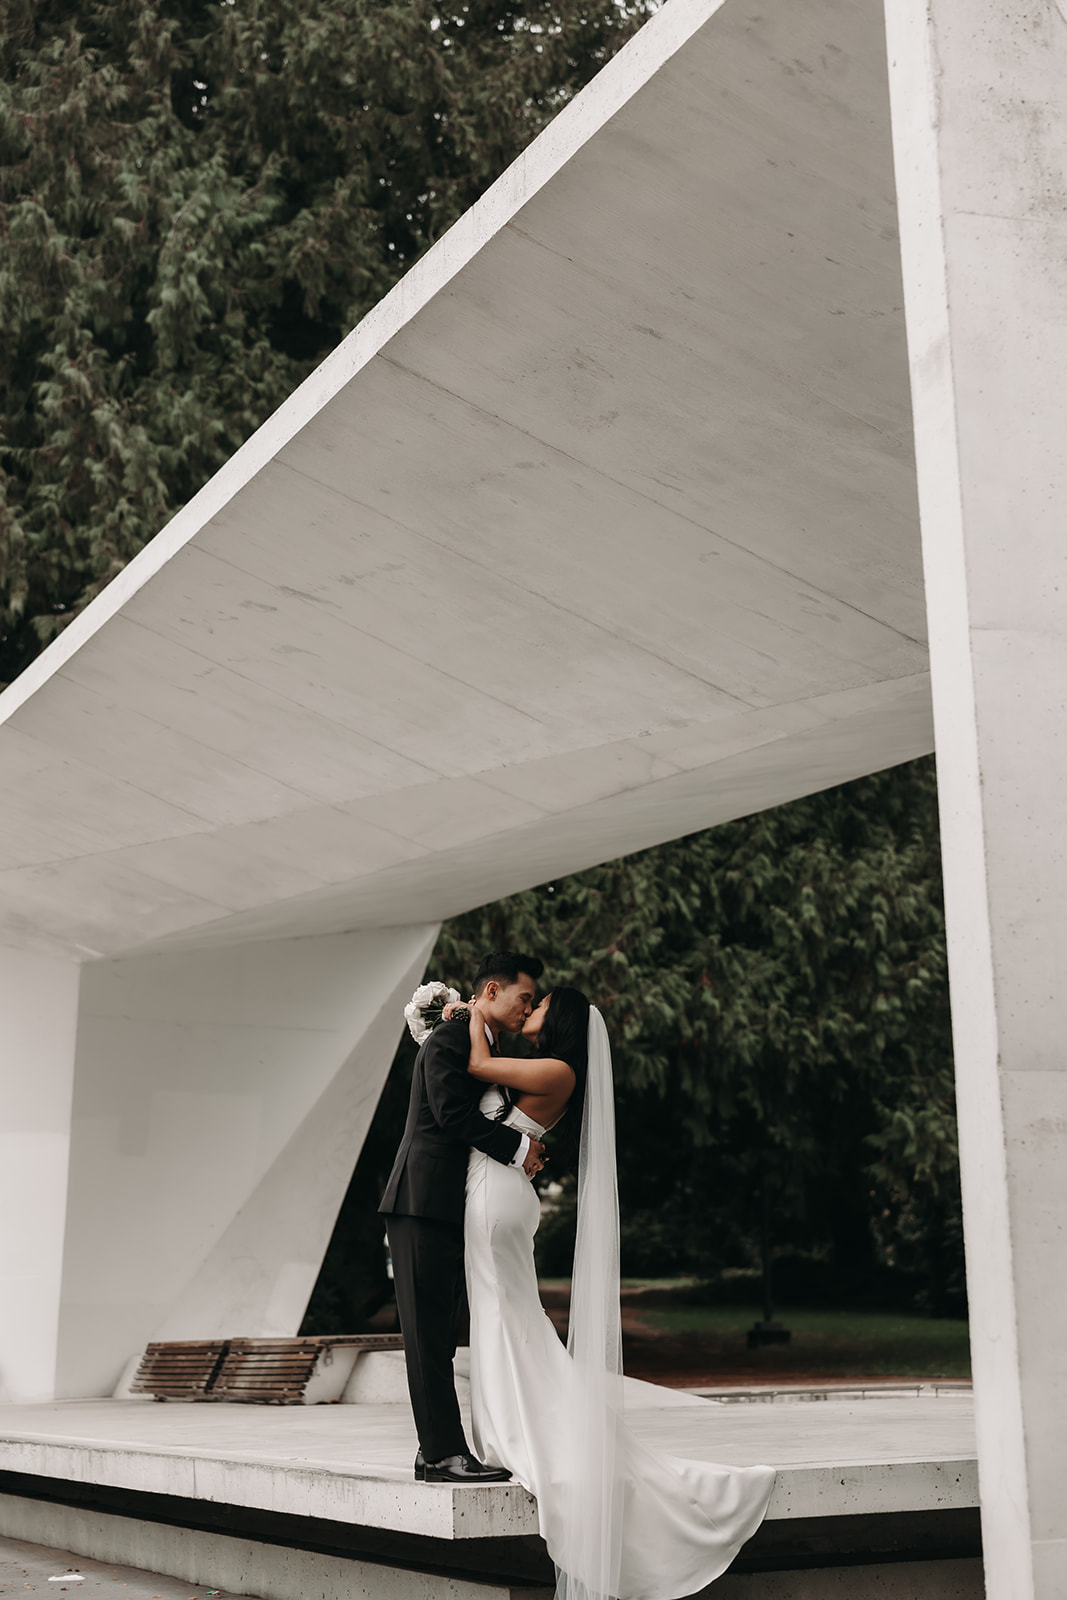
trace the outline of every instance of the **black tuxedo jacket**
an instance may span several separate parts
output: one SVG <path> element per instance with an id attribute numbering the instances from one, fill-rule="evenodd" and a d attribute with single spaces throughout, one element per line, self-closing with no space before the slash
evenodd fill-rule
<path id="1" fill-rule="evenodd" d="M 477 1108 L 486 1085 L 467 1074 L 470 1052 L 469 1024 L 465 1021 L 441 1022 L 421 1046 L 414 1067 L 407 1119 L 401 1143 L 379 1208 L 380 1213 L 410 1215 L 463 1223 L 466 1171 L 471 1146 L 506 1165 L 512 1162 L 522 1139 L 518 1131 L 487 1118 Z"/>

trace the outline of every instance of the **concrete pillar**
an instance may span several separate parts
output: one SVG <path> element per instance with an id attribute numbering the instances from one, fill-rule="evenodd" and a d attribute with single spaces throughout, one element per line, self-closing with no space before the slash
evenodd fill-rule
<path id="1" fill-rule="evenodd" d="M 912 379 L 943 838 L 988 1600 L 1060 1600 L 1067 1591 L 1067 1266 L 1067 978 L 1067 228 L 1067 4 L 1054 0 L 887 0 L 887 23 L 904 282 Z"/>
<path id="2" fill-rule="evenodd" d="M 54 1389 L 61 1268 L 63 1256 L 79 975 L 77 964 L 0 948 L 0 1400 L 51 1398 Z"/>

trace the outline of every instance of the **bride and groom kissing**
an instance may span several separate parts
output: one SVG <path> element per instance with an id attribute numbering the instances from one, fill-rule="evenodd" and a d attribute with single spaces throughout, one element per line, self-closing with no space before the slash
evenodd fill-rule
<path id="1" fill-rule="evenodd" d="M 723 1573 L 764 1516 L 775 1478 L 771 1467 L 734 1468 L 669 1455 L 648 1445 L 627 1422 L 627 1409 L 710 1404 L 622 1377 L 619 1295 L 619 1219 L 610 1041 L 602 1015 L 579 990 L 561 986 L 536 999 L 544 963 L 534 956 L 504 950 L 486 956 L 475 975 L 469 1012 L 440 1021 L 416 1057 L 405 1129 L 379 1210 L 385 1214 L 419 1451 L 414 1476 L 429 1483 L 478 1484 L 516 1480 L 535 1496 L 541 1533 L 557 1569 L 559 1600 L 682 1600 Z M 577 1231 L 566 1350 L 539 1300 L 533 1246 L 541 1208 L 532 1180 L 545 1164 L 544 1135 L 566 1114 L 580 1122 Z M 470 1313 L 472 1453 L 466 1438 L 452 1368 L 465 1280 Z M 499 1056 L 496 1040 L 504 1032 L 521 1032 L 534 1053 L 520 1058 Z"/>

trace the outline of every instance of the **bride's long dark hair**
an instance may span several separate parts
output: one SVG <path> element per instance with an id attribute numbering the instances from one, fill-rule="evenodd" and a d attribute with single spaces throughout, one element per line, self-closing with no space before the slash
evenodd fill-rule
<path id="1" fill-rule="evenodd" d="M 568 1111 L 575 1108 L 579 1125 L 583 1106 L 588 1063 L 588 1033 L 590 1002 L 581 991 L 568 987 L 558 987 L 550 992 L 548 1008 L 538 1038 L 536 1050 L 539 1056 L 566 1061 L 575 1074 L 575 1089 L 568 1106 Z"/>

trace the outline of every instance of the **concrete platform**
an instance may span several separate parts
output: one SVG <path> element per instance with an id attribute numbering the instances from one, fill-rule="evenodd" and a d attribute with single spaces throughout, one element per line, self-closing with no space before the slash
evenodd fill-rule
<path id="1" fill-rule="evenodd" d="M 410 1478 L 415 1439 L 408 1407 L 390 1404 L 297 1408 L 91 1400 L 0 1408 L 0 1535 L 59 1545 L 99 1559 L 128 1561 L 241 1592 L 295 1600 L 309 1593 L 477 1596 L 543 1594 L 553 1580 L 532 1497 L 517 1486 L 454 1487 L 417 1485 Z M 682 1456 L 739 1464 L 772 1462 L 780 1472 L 766 1523 L 716 1590 L 717 1600 L 758 1591 L 735 1587 L 748 1573 L 853 1571 L 851 1595 L 865 1594 L 858 1566 L 891 1567 L 894 1580 L 907 1581 L 908 1597 L 981 1595 L 972 1401 L 968 1390 L 915 1387 L 909 1392 L 854 1391 L 813 1404 L 751 1404 L 679 1395 L 633 1413 L 634 1424 L 648 1439 Z M 809 1586 L 780 1592 L 800 1595 L 838 1592 Z M 881 1576 L 871 1594 L 894 1595 Z"/>

